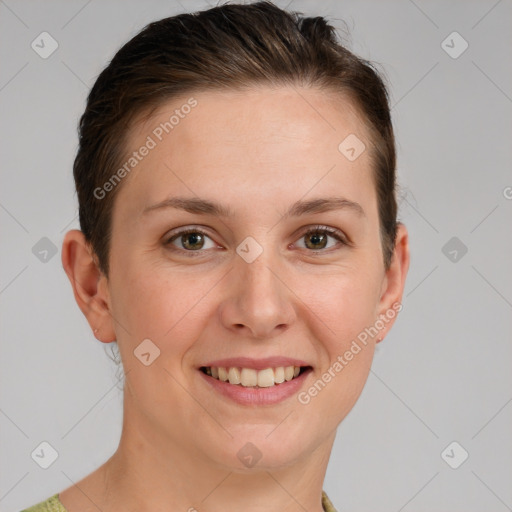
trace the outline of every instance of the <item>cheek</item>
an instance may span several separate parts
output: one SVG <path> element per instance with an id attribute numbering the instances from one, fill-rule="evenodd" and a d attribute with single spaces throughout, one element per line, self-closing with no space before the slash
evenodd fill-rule
<path id="1" fill-rule="evenodd" d="M 212 289 L 220 286 L 218 272 L 202 272 L 201 277 L 192 269 L 178 271 L 167 268 L 157 268 L 153 265 L 136 265 L 127 261 L 117 261 L 112 267 L 112 306 L 114 317 L 120 320 L 132 336 L 137 338 L 144 337 L 160 339 L 181 328 L 180 323 L 188 325 L 201 325 L 201 313 L 208 302 L 210 308 L 216 307 L 211 302 L 220 288 Z M 329 274 L 307 273 L 288 274 L 288 286 L 293 292 L 288 299 L 294 303 L 298 313 L 298 322 L 310 319 L 312 328 L 324 326 L 322 332 L 318 332 L 318 340 L 331 336 L 338 340 L 345 340 L 374 322 L 377 308 L 379 284 L 377 273 L 364 270 L 373 266 L 369 262 L 354 268 L 342 268 Z"/>
<path id="2" fill-rule="evenodd" d="M 332 278 L 329 289 L 319 297 L 313 309 L 319 318 L 313 322 L 318 327 L 315 336 L 321 340 L 326 357 L 314 380 L 299 398 L 301 404 L 311 404 L 321 410 L 334 410 L 337 421 L 341 421 L 352 408 L 361 393 L 368 376 L 373 359 L 375 344 L 371 327 L 376 323 L 376 288 L 370 276 L 364 278 L 359 274 L 358 279 L 348 278 Z"/>
<path id="3" fill-rule="evenodd" d="M 144 339 L 151 339 L 161 350 L 162 361 L 169 356 L 185 352 L 191 342 L 199 337 L 202 326 L 200 322 L 201 309 L 200 304 L 214 284 L 205 279 L 200 279 L 192 272 L 183 273 L 155 268 L 151 265 L 145 267 L 141 266 L 120 265 L 117 269 L 124 269 L 112 277 L 112 303 L 113 315 L 123 327 L 117 329 L 118 334 L 132 349 Z M 172 354 L 168 347 L 172 345 Z"/>
<path id="4" fill-rule="evenodd" d="M 323 337 L 329 339 L 330 352 L 343 350 L 347 342 L 358 336 L 361 331 L 374 324 L 377 318 L 379 283 L 375 276 L 362 272 L 350 272 L 343 275 L 333 276 L 326 281 L 322 291 L 316 294 L 316 299 L 312 305 L 311 290 L 307 302 L 325 326 Z"/>

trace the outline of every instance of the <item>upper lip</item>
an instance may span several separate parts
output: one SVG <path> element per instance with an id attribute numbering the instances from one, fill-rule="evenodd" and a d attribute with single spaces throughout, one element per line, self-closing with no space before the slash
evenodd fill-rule
<path id="1" fill-rule="evenodd" d="M 274 356 L 265 358 L 257 359 L 246 357 L 229 358 L 212 361 L 200 366 L 203 367 L 221 367 L 228 368 L 232 367 L 247 368 L 258 370 L 264 370 L 262 369 L 293 366 L 311 366 L 305 361 L 282 356 Z"/>

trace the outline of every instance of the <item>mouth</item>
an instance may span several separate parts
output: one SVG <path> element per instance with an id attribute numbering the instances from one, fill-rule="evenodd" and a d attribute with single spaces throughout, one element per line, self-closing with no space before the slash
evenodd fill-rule
<path id="1" fill-rule="evenodd" d="M 270 367 L 259 370 L 253 368 L 235 367 L 202 366 L 198 369 L 206 375 L 214 379 L 237 387 L 250 388 L 274 388 L 299 378 L 312 370 L 312 366 L 288 366 Z"/>

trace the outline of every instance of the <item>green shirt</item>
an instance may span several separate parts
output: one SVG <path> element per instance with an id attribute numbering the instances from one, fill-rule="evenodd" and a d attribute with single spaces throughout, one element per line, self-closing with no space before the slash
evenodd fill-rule
<path id="1" fill-rule="evenodd" d="M 22 512 L 68 512 L 66 508 L 62 504 L 59 499 L 59 494 L 57 493 L 46 500 L 23 510 Z M 324 491 L 322 491 L 322 507 L 325 512 L 337 512 L 333 505 Z"/>

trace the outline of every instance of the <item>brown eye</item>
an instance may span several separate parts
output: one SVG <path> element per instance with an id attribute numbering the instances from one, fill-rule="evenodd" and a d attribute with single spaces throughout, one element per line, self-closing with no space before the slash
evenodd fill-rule
<path id="1" fill-rule="evenodd" d="M 205 239 L 212 239 L 204 232 L 197 228 L 183 230 L 175 234 L 166 241 L 165 245 L 172 246 L 172 250 L 191 252 L 197 252 L 204 249 L 211 248 L 211 247 L 205 247 Z M 212 246 L 214 245 L 212 241 Z"/>
<path id="2" fill-rule="evenodd" d="M 325 248 L 327 244 L 327 240 L 328 236 L 326 234 L 322 233 L 313 232 L 313 233 L 305 235 L 305 239 L 310 241 L 306 242 L 306 246 L 310 249 L 316 250 Z"/>
<path id="3" fill-rule="evenodd" d="M 204 235 L 197 233 L 190 233 L 186 234 L 181 234 L 181 242 L 184 248 L 189 249 L 201 249 L 204 244 Z"/>
<path id="4" fill-rule="evenodd" d="M 306 240 L 305 244 L 305 248 L 315 251 L 321 251 L 327 247 L 329 238 L 333 238 L 343 245 L 347 245 L 346 241 L 338 231 L 332 228 L 319 226 L 308 230 L 308 231 L 302 235 L 301 239 Z M 334 247 L 332 245 L 328 248 Z"/>

